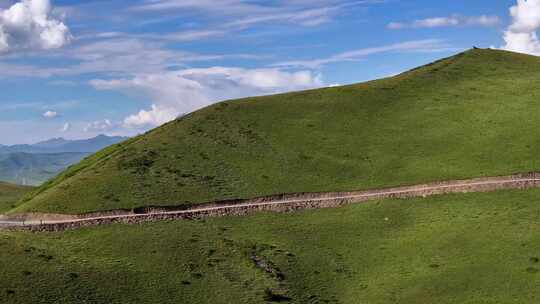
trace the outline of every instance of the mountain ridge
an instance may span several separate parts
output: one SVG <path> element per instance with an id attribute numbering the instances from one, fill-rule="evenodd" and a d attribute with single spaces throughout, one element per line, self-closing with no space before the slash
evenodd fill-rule
<path id="1" fill-rule="evenodd" d="M 76 163 L 95 152 L 113 144 L 126 140 L 128 138 L 122 137 L 110 137 L 103 135 L 92 138 L 81 140 L 67 140 L 63 138 L 55 138 L 29 145 L 0 146 L 0 180 L 22 185 L 31 185 L 36 186 L 41 184 L 71 165 Z"/>
<path id="2" fill-rule="evenodd" d="M 114 136 L 107 136 L 102 134 L 95 137 L 86 139 L 72 140 L 68 140 L 61 137 L 53 138 L 33 144 L 20 144 L 8 146 L 4 145 L 0 145 L 0 154 L 20 152 L 25 153 L 54 153 L 77 152 L 83 153 L 90 152 L 95 152 L 108 146 L 128 139 L 128 137 Z"/>
<path id="3" fill-rule="evenodd" d="M 8 182 L 20 185 L 26 185 L 35 186 L 39 185 L 71 165 L 76 163 L 93 153 L 89 152 L 76 152 L 54 153 L 36 153 L 14 152 L 12 153 L 0 154 L 0 181 Z"/>

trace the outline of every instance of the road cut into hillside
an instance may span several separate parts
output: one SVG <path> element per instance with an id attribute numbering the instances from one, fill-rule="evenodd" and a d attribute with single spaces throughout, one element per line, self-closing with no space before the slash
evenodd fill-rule
<path id="1" fill-rule="evenodd" d="M 291 212 L 299 210 L 325 208 L 334 208 L 346 205 L 376 200 L 422 197 L 455 193 L 489 192 L 507 189 L 526 189 L 540 187 L 540 172 L 532 172 L 505 176 L 476 178 L 472 179 L 437 182 L 418 185 L 360 191 L 343 192 L 285 194 L 261 197 L 252 199 L 221 201 L 202 204 L 186 209 L 179 207 L 143 207 L 132 210 L 116 210 L 104 212 L 75 215 L 30 214 L 22 214 L 0 217 L 0 229 L 38 231 L 61 231 L 78 228 L 116 223 L 136 224 L 144 222 L 183 219 L 200 219 L 208 217 L 227 216 L 239 216 L 251 214 L 257 212 Z"/>

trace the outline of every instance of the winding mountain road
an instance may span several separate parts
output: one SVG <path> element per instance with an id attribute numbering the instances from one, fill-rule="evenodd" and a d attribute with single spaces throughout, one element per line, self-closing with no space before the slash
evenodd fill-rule
<path id="1" fill-rule="evenodd" d="M 53 220 L 47 220 L 48 216 L 44 214 L 42 219 L 34 217 L 30 220 L 6 220 L 0 221 L 0 229 L 21 229 L 41 231 L 58 231 L 69 229 L 120 222 L 127 223 L 136 223 L 148 221 L 208 217 L 212 216 L 243 215 L 260 211 L 267 211 L 286 212 L 304 209 L 329 208 L 367 201 L 394 198 L 426 197 L 427 196 L 454 193 L 487 192 L 505 189 L 524 189 L 536 187 L 540 187 L 540 173 L 526 173 L 509 176 L 480 178 L 474 179 L 440 182 L 411 186 L 350 192 L 288 194 L 244 200 L 234 204 L 221 202 L 200 205 L 187 210 L 166 211 L 162 210 L 139 214 L 133 213 L 93 215 L 78 215 L 71 219 Z"/>

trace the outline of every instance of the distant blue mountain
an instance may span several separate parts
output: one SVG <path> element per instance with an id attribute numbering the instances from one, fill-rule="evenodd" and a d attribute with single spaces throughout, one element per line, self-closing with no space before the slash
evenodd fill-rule
<path id="1" fill-rule="evenodd" d="M 82 140 L 68 140 L 61 138 L 56 138 L 30 145 L 16 145 L 10 146 L 0 145 L 0 181 L 26 185 L 38 185 L 55 176 L 66 168 L 82 160 L 83 158 L 111 145 L 118 143 L 127 139 L 127 137 L 112 137 L 101 135 L 90 139 Z"/>
<path id="2" fill-rule="evenodd" d="M 15 184 L 36 186 L 41 184 L 51 178 L 55 176 L 69 166 L 78 162 L 92 153 L 77 153 L 79 152 L 35 154 L 19 152 L 13 152 L 15 153 L 0 154 L 0 181 L 3 181 Z"/>
<path id="3" fill-rule="evenodd" d="M 96 152 L 108 146 L 118 143 L 127 139 L 127 137 L 111 137 L 104 135 L 100 135 L 93 138 L 82 140 L 68 140 L 61 138 L 56 138 L 29 145 L 29 144 L 8 146 L 0 145 L 0 154 L 13 153 L 38 153 L 42 154 L 51 153 L 64 153 L 68 152 L 75 153 L 91 153 Z"/>

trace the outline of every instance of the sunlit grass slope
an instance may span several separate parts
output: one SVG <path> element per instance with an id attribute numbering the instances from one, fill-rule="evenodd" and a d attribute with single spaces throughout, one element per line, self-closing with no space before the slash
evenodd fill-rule
<path id="1" fill-rule="evenodd" d="M 323 303 L 372 304 L 409 303 L 419 304 L 474 303 L 538 303 L 540 299 L 540 189 L 533 190 L 445 196 L 417 199 L 374 202 L 337 209 L 307 211 L 289 214 L 262 214 L 244 217 L 211 218 L 205 221 L 188 221 L 166 222 L 131 226 L 115 225 L 51 234 L 0 232 L 0 259 L 3 263 L 0 273 L 0 303 L 212 303 Z"/>
<path id="2" fill-rule="evenodd" d="M 14 212 L 32 211 L 62 213 L 75 213 L 153 205 L 169 205 L 190 204 L 233 198 L 244 198 L 278 193 L 353 190 L 439 180 L 503 174 L 540 169 L 540 86 L 540 58 L 502 51 L 474 49 L 391 78 L 354 85 L 224 102 L 191 114 L 122 144 L 107 149 L 77 165 L 42 187 Z"/>
<path id="3" fill-rule="evenodd" d="M 19 201 L 23 196 L 35 188 L 31 187 L 23 186 L 10 184 L 8 183 L 0 182 L 0 214 L 10 209 L 13 209 L 16 205 L 17 201 Z"/>

